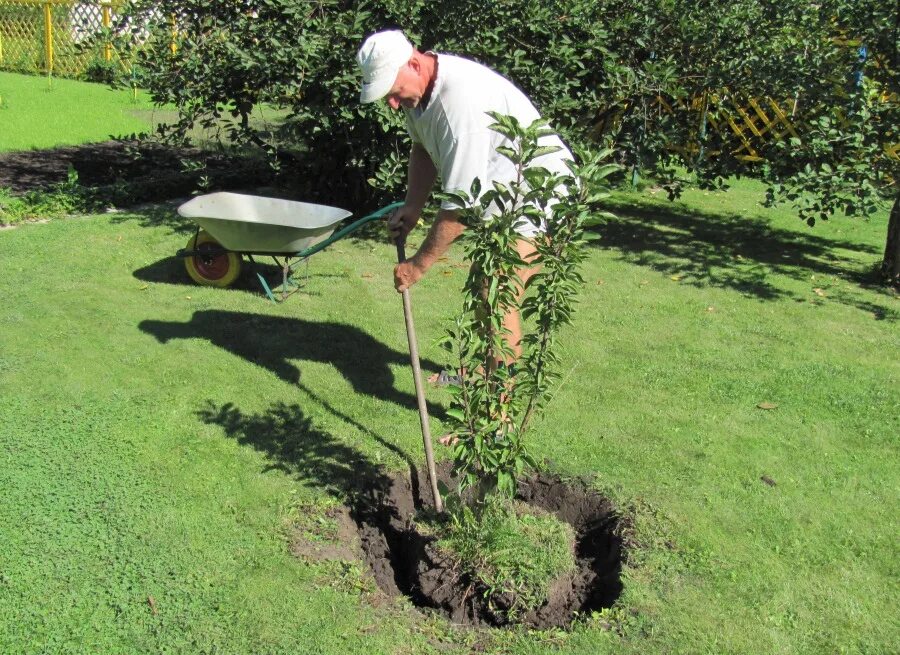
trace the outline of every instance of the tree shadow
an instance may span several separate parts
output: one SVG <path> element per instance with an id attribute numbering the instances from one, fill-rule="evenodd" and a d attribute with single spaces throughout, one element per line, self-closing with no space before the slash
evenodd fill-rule
<path id="1" fill-rule="evenodd" d="M 196 412 L 203 423 L 220 426 L 227 436 L 266 455 L 269 463 L 265 470 L 278 470 L 324 490 L 331 495 L 347 503 L 357 512 L 377 507 L 392 484 L 392 480 L 381 466 L 374 463 L 358 450 L 344 443 L 331 434 L 317 428 L 299 405 L 280 402 L 257 414 L 245 414 L 232 403 L 226 403 L 218 407 L 209 400 L 206 405 Z M 374 433 L 367 431 L 378 443 L 401 456 L 409 464 L 411 473 L 415 474 L 415 468 L 409 456 L 394 445 Z"/>
<path id="2" fill-rule="evenodd" d="M 608 208 L 618 216 L 593 229 L 601 236 L 593 245 L 619 251 L 623 260 L 670 275 L 680 275 L 680 282 L 700 287 L 714 287 L 730 289 L 761 300 L 800 298 L 796 294 L 777 285 L 776 276 L 809 281 L 810 275 L 839 277 L 864 286 L 871 282 L 871 271 L 861 271 L 857 263 L 847 263 L 838 251 L 844 250 L 872 255 L 880 254 L 876 248 L 856 242 L 772 227 L 764 218 L 732 214 L 709 213 L 672 204 L 665 207 L 641 200 L 625 202 L 613 202 Z M 845 293 L 839 301 L 870 312 L 869 303 L 853 300 Z M 882 308 L 885 316 L 890 316 L 892 309 Z"/>
<path id="3" fill-rule="evenodd" d="M 179 338 L 204 338 L 214 345 L 248 361 L 268 369 L 284 381 L 296 385 L 301 384 L 301 370 L 290 360 L 303 360 L 332 364 L 348 380 L 356 393 L 395 403 L 403 407 L 417 411 L 416 396 L 396 390 L 390 364 L 409 366 L 409 354 L 393 350 L 357 327 L 339 323 L 307 321 L 300 319 L 218 310 L 196 311 L 186 323 L 166 321 L 144 320 L 137 327 L 162 343 Z M 446 417 L 442 407 L 427 403 L 428 413 L 442 421 Z M 439 372 L 440 366 L 431 360 L 422 360 L 422 368 L 433 373 Z"/>
<path id="4" fill-rule="evenodd" d="M 207 425 L 218 425 L 227 437 L 264 454 L 269 463 L 264 470 L 279 470 L 308 486 L 320 489 L 348 507 L 352 518 L 360 528 L 360 540 L 375 545 L 377 552 L 367 558 L 373 567 L 385 573 L 384 568 L 393 573 L 394 584 L 398 590 L 403 589 L 409 563 L 401 558 L 397 545 L 407 541 L 407 522 L 400 516 L 399 506 L 388 500 L 396 495 L 397 485 L 405 485 L 401 477 L 390 474 L 384 467 L 373 462 L 357 449 L 315 426 L 299 404 L 278 402 L 258 414 L 244 413 L 231 402 L 218 406 L 209 401 L 195 413 Z M 419 473 L 411 458 L 393 444 L 368 430 L 368 434 L 382 446 L 400 455 L 408 464 L 412 507 L 416 510 L 423 509 Z M 381 544 L 372 527 L 377 527 L 383 534 Z M 379 554 L 386 556 L 389 562 L 380 559 Z"/>

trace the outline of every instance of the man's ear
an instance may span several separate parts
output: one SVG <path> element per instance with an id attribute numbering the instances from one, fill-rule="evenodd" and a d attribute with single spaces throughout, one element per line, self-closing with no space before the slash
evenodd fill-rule
<path id="1" fill-rule="evenodd" d="M 421 72 L 420 63 L 418 59 L 414 56 L 406 63 L 417 75 Z"/>

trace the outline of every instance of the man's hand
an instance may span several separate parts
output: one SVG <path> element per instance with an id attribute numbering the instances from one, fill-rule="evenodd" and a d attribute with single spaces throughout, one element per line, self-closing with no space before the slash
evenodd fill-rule
<path id="1" fill-rule="evenodd" d="M 399 239 L 403 240 L 418 222 L 421 212 L 407 205 L 403 205 L 393 212 L 388 220 L 388 228 L 390 233 L 391 239 L 395 242 Z"/>
<path id="2" fill-rule="evenodd" d="M 394 271 L 394 277 L 395 287 L 399 293 L 406 290 L 422 278 L 427 269 L 422 267 L 416 257 L 415 257 L 397 265 Z"/>

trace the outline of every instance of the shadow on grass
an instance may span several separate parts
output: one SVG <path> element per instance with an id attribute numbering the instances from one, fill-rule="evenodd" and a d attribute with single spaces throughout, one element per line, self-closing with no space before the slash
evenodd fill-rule
<path id="1" fill-rule="evenodd" d="M 190 321 L 184 323 L 152 320 L 142 321 L 138 327 L 164 344 L 173 339 L 201 338 L 235 355 L 269 370 L 286 382 L 301 386 L 301 371 L 291 360 L 315 361 L 334 365 L 352 386 L 355 393 L 395 403 L 416 412 L 418 407 L 415 396 L 395 389 L 391 364 L 409 367 L 409 354 L 392 349 L 363 331 L 350 325 L 218 310 L 196 311 Z M 441 420 L 446 416 L 442 407 L 428 403 L 428 413 Z M 423 369 L 436 373 L 441 366 L 429 360 L 422 360 Z"/>
<path id="2" fill-rule="evenodd" d="M 390 487 L 392 481 L 381 466 L 374 463 L 358 450 L 344 443 L 331 434 L 318 429 L 298 404 L 276 403 L 263 412 L 256 414 L 245 414 L 231 402 L 218 407 L 209 402 L 196 413 L 204 423 L 220 426 L 228 437 L 243 445 L 248 445 L 265 454 L 270 463 L 266 470 L 277 469 L 311 484 L 350 504 L 356 513 L 374 510 Z M 417 486 L 416 469 L 410 457 L 393 444 L 369 430 L 364 431 L 381 445 L 402 457 L 409 466 L 413 482 Z"/>
<path id="3" fill-rule="evenodd" d="M 147 228 L 165 228 L 175 234 L 181 234 L 185 236 L 185 243 L 187 243 L 187 238 L 195 233 L 197 226 L 193 219 L 180 216 L 177 212 L 177 207 L 189 197 L 176 201 L 169 201 L 162 204 L 137 207 L 115 214 L 111 220 L 116 224 L 128 222 L 136 222 L 139 226 Z"/>
<path id="4" fill-rule="evenodd" d="M 272 289 L 279 288 L 282 282 L 282 268 L 268 262 L 262 257 L 255 257 L 256 263 L 252 267 L 249 261 L 244 260 L 240 276 L 227 288 L 248 292 L 268 302 L 262 286 L 254 273 L 254 269 L 265 278 Z M 195 287 L 198 285 L 188 276 L 183 259 L 178 257 L 166 257 L 133 272 L 134 277 L 147 283 L 158 283 Z M 345 279 L 350 276 L 343 273 L 315 273 L 315 260 L 310 267 L 302 263 L 296 267 L 293 278 L 301 287 L 301 293 L 310 296 L 318 296 L 322 294 L 307 285 L 310 281 L 334 278 Z M 324 288 L 324 284 L 318 288 Z"/>
<path id="5" fill-rule="evenodd" d="M 680 275 L 682 283 L 731 289 L 761 300 L 799 298 L 797 294 L 778 285 L 775 275 L 809 282 L 810 275 L 839 277 L 878 292 L 872 271 L 860 271 L 857 262 L 847 262 L 838 251 L 845 250 L 870 255 L 881 254 L 877 248 L 850 241 L 772 227 L 763 218 L 690 210 L 675 204 L 664 205 L 637 200 L 613 203 L 609 208 L 618 218 L 609 220 L 595 230 L 601 237 L 594 245 L 619 251 L 623 260 L 671 275 Z M 853 298 L 848 293 L 835 296 L 838 301 L 885 318 L 896 318 L 894 310 Z"/>

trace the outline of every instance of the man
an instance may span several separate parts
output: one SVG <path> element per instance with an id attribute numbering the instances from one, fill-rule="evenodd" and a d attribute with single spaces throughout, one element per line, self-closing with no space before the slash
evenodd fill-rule
<path id="1" fill-rule="evenodd" d="M 509 143 L 504 137 L 490 129 L 493 119 L 486 113 L 491 111 L 514 116 L 525 126 L 541 117 L 526 96 L 508 80 L 483 65 L 456 56 L 416 50 L 399 30 L 376 33 L 367 38 L 356 56 L 363 77 L 360 99 L 363 104 L 386 98 L 391 109 L 404 111 L 413 144 L 408 165 L 408 186 L 404 204 L 389 219 L 388 225 L 393 239 L 403 239 L 417 223 L 436 180 L 440 179 L 443 191 L 470 191 L 473 180 L 479 178 L 482 189 L 490 189 L 494 181 L 508 182 L 516 178 L 513 163 L 497 153 L 497 147 Z M 464 230 L 457 206 L 445 201 L 417 254 L 397 266 L 394 271 L 395 287 L 401 292 L 416 283 Z M 573 156 L 556 135 L 540 139 L 540 145 L 558 146 L 559 151 L 537 158 L 532 164 L 557 173 L 569 173 L 565 162 Z M 516 246 L 520 256 L 527 263 L 535 253 L 533 239 L 544 230 L 524 220 L 517 228 L 520 238 Z M 504 319 L 504 325 L 510 332 L 509 343 L 517 359 L 522 354 L 519 312 L 511 311 Z M 523 283 L 536 271 L 532 268 L 518 271 Z"/>

